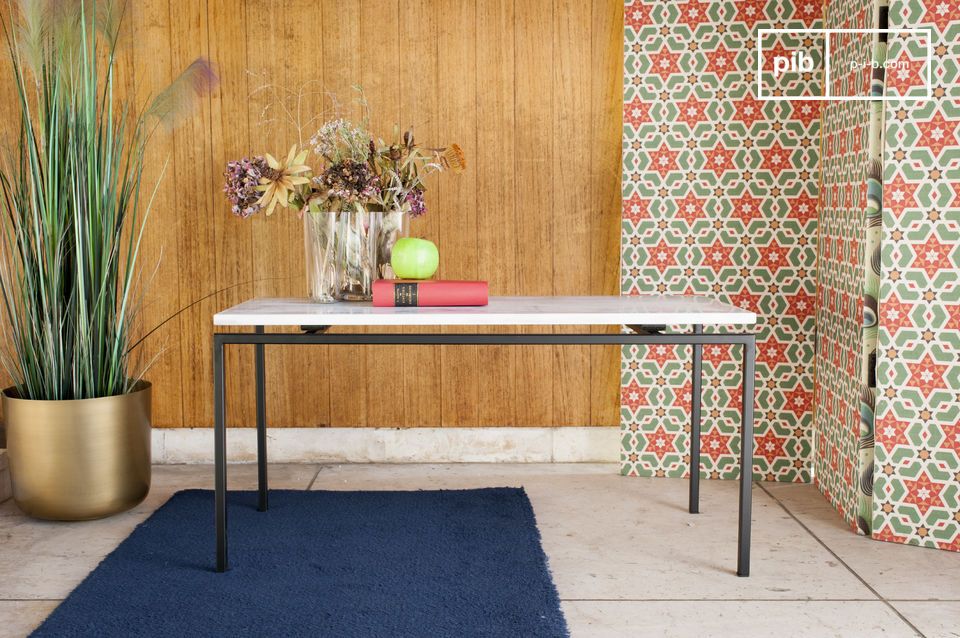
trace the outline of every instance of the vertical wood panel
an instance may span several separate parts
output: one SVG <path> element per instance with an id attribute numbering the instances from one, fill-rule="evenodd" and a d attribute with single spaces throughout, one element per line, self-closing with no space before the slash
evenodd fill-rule
<path id="1" fill-rule="evenodd" d="M 301 354 L 308 357 L 307 374 L 302 381 L 305 392 L 309 395 L 315 414 L 303 416 L 302 409 L 293 409 L 298 413 L 299 421 L 307 424 L 328 426 L 332 423 L 331 408 L 332 398 L 330 390 L 332 377 L 337 372 L 330 367 L 330 349 L 326 345 L 307 349 Z M 301 41 L 301 52 L 306 80 L 310 82 L 308 95 L 303 100 L 304 124 L 306 128 L 304 135 L 309 139 L 322 122 L 322 115 L 329 106 L 324 90 L 324 66 L 323 48 L 317 45 L 303 46 Z M 321 31 L 323 19 L 323 6 L 314 0 L 302 0 L 303 20 L 300 24 L 301 30 L 306 24 L 311 30 Z M 299 250 L 295 249 L 301 259 L 299 271 L 292 273 L 293 279 L 300 286 L 295 296 L 304 296 L 306 287 L 302 229 L 298 228 L 294 232 Z"/>
<path id="2" fill-rule="evenodd" d="M 265 82 L 272 78 L 276 82 L 284 82 L 282 63 L 276 55 L 264 55 L 277 50 L 281 45 L 280 22 L 279 18 L 281 1 L 246 0 L 243 4 L 245 23 L 243 34 L 246 43 L 245 66 L 242 84 L 248 108 L 245 121 L 241 125 L 246 127 L 249 146 L 229 159 L 235 159 L 268 153 L 275 154 L 282 152 L 282 130 L 278 125 L 263 126 L 262 119 L 273 116 L 265 114 L 273 98 L 269 91 L 262 90 Z M 252 255 L 249 264 L 253 280 L 254 296 L 261 297 L 279 294 L 276 284 L 277 273 L 273 268 L 271 248 L 276 242 L 273 229 L 279 220 L 259 215 L 246 220 L 234 219 L 233 224 L 248 226 L 251 234 Z M 276 424 L 282 399 L 277 392 L 283 390 L 282 382 L 284 371 L 277 347 L 265 351 L 265 368 L 268 385 L 266 396 L 268 422 Z M 254 375 L 251 367 L 247 371 L 248 380 Z"/>
<path id="3" fill-rule="evenodd" d="M 351 88 L 359 83 L 361 65 L 360 50 L 361 4 L 358 0 L 324 0 L 322 4 L 323 22 L 321 33 L 323 57 L 324 88 L 342 98 L 343 117 L 361 117 L 360 109 L 354 102 L 356 95 Z M 329 350 L 331 377 L 330 387 L 331 405 L 331 426 L 368 426 L 368 403 L 367 368 L 365 355 L 361 346 L 331 346 Z"/>
<path id="4" fill-rule="evenodd" d="M 179 316 L 181 356 L 190 363 L 182 367 L 183 418 L 186 423 L 207 426 L 213 425 L 210 404 L 212 377 L 212 338 L 211 315 L 218 310 L 215 298 L 202 299 L 216 283 L 216 266 L 212 247 L 216 246 L 213 217 L 203 212 L 213 210 L 213 195 L 210 191 L 212 162 L 210 144 L 210 103 L 204 101 L 193 115 L 177 129 L 174 135 L 174 150 L 171 163 L 176 182 L 176 193 L 190 193 L 190 198 L 175 196 L 171 203 L 177 214 L 179 253 L 180 307 L 191 306 Z M 199 56 L 208 56 L 206 1 L 200 0 L 175 0 L 170 2 L 170 47 L 172 65 L 175 70 L 183 69 Z"/>
<path id="5" fill-rule="evenodd" d="M 140 256 L 147 287 L 142 320 L 144 333 L 176 313 L 180 307 L 179 276 L 179 212 L 176 206 L 176 177 L 173 167 L 173 135 L 159 129 L 151 139 L 146 155 L 142 183 L 151 191 L 162 178 L 153 203 Z M 135 90 L 136 104 L 143 104 L 172 80 L 172 66 L 169 37 L 170 31 L 169 7 L 166 2 L 133 3 L 128 9 L 127 26 L 137 35 L 132 40 L 134 64 L 137 68 Z M 152 333 L 143 343 L 138 355 L 145 362 L 154 361 L 146 375 L 153 385 L 153 418 L 155 423 L 177 427 L 184 424 L 182 405 L 182 364 L 180 319 L 173 319 Z"/>
<path id="6" fill-rule="evenodd" d="M 516 118 L 515 193 L 516 219 L 514 226 L 519 246 L 516 267 L 518 271 L 519 290 L 528 295 L 550 295 L 553 291 L 554 238 L 554 203 L 552 173 L 555 168 L 552 145 L 554 77 L 551 71 L 555 62 L 553 42 L 549 35 L 553 19 L 552 0 L 525 0 L 516 4 L 515 51 L 516 87 Z M 554 375 L 550 347 L 522 346 L 518 349 L 517 388 L 517 417 L 519 425 L 535 425 L 553 422 Z M 527 332 L 540 332 L 544 330 L 530 328 Z"/>
<path id="7" fill-rule="evenodd" d="M 216 266 L 212 248 L 215 244 L 212 216 L 202 213 L 213 208 L 213 198 L 210 192 L 210 103 L 201 103 L 200 107 L 175 132 L 170 167 L 176 180 L 176 189 L 173 203 L 177 217 L 178 260 L 180 279 L 180 308 L 189 308 L 180 315 L 180 339 L 183 416 L 185 423 L 209 426 L 213 421 L 208 399 L 213 375 L 210 315 L 218 309 L 214 298 L 203 299 L 216 279 Z M 206 3 L 201 0 L 170 1 L 170 55 L 175 73 L 184 68 L 200 55 L 207 56 Z"/>
<path id="8" fill-rule="evenodd" d="M 554 0 L 553 20 L 554 63 L 553 70 L 553 165 L 551 190 L 554 198 L 552 213 L 554 233 L 553 241 L 552 292 L 557 295 L 574 295 L 590 288 L 590 244 L 591 218 L 598 213 L 597 206 L 591 198 L 590 161 L 590 67 L 582 62 L 590 58 L 590 43 L 591 6 L 581 0 Z M 552 350 L 555 364 L 553 391 L 553 414 L 555 423 L 563 425 L 582 425 L 589 422 L 591 387 L 589 383 L 591 361 L 588 346 L 554 346 Z M 583 328 L 563 327 L 562 332 L 575 332 Z"/>
<path id="9" fill-rule="evenodd" d="M 478 264 L 480 275 L 488 279 L 492 295 L 518 294 L 517 269 L 501 267 L 505 262 L 516 263 L 518 251 L 518 237 L 515 231 L 516 215 L 513 198 L 515 185 L 513 157 L 516 151 L 514 143 L 515 128 L 514 113 L 514 44 L 513 40 L 514 0 L 478 0 L 476 25 L 477 33 L 477 99 L 477 214 L 479 254 Z M 478 425 L 516 424 L 516 391 L 517 353 L 514 347 L 485 347 L 479 349 Z M 508 327 L 495 332 L 509 332 Z"/>
<path id="10" fill-rule="evenodd" d="M 361 7 L 361 45 L 362 61 L 359 81 L 371 106 L 371 126 L 373 134 L 382 138 L 389 144 L 392 140 L 395 126 L 403 124 L 400 120 L 400 89 L 399 4 L 397 0 L 363 0 Z M 397 345 L 364 349 L 368 375 L 368 424 L 372 426 L 398 426 L 405 422 L 405 397 L 402 377 L 404 349 Z M 390 328 L 380 328 L 375 332 L 392 332 Z"/>
<path id="11" fill-rule="evenodd" d="M 438 137 L 439 119 L 438 58 L 437 54 L 439 7 L 440 0 L 402 0 L 400 16 L 400 29 L 403 36 L 400 40 L 400 84 L 401 120 L 404 126 L 412 126 L 418 143 L 424 146 L 435 146 L 446 142 Z M 441 422 L 441 398 L 442 376 L 436 372 L 440 369 L 440 348 L 436 346 L 406 348 L 403 353 L 404 364 L 399 373 L 403 380 L 405 426 L 439 426 Z M 442 184 L 437 175 L 427 177 L 425 197 L 428 215 L 411 221 L 411 235 L 439 243 L 439 194 Z M 410 328 L 410 332 L 428 332 L 432 328 Z"/>
<path id="12" fill-rule="evenodd" d="M 590 237 L 590 288 L 593 294 L 619 295 L 620 279 L 621 197 L 620 186 L 622 122 L 623 19 L 624 3 L 605 0 L 592 0 L 591 88 L 590 109 L 591 132 L 590 163 L 591 200 L 597 207 L 596 214 L 591 216 Z M 620 346 L 594 347 L 591 351 L 591 388 L 590 423 L 595 424 L 610 424 L 619 422 Z M 617 332 L 615 328 L 595 328 L 594 332 Z"/>
<path id="13" fill-rule="evenodd" d="M 123 67 L 119 74 L 141 105 L 198 55 L 209 55 L 219 71 L 222 85 L 176 133 L 158 132 L 149 148 L 144 183 L 152 187 L 169 161 L 148 226 L 142 255 L 145 274 L 153 273 L 143 319 L 145 331 L 216 290 L 152 335 L 144 344 L 143 358 L 157 357 L 149 376 L 155 387 L 154 420 L 157 426 L 210 426 L 212 313 L 250 296 L 304 295 L 302 227 L 290 209 L 246 220 L 233 219 L 221 192 L 225 161 L 264 152 L 283 156 L 298 136 L 294 126 L 275 114 L 260 117 L 271 96 L 254 90 L 267 81 L 295 91 L 308 80 L 339 97 L 344 117 L 360 117 L 351 86 L 362 84 L 372 107 L 374 132 L 389 138 L 395 123 L 413 127 L 421 145 L 459 143 L 467 153 L 468 172 L 428 179 L 428 216 L 412 223 L 412 235 L 433 239 L 441 248 L 441 277 L 488 279 L 493 294 L 616 294 L 618 289 L 620 127 L 623 5 L 619 0 L 292 0 L 142 0 L 129 5 L 127 23 L 134 73 Z M 614 424 L 618 422 L 618 348 L 397 347 L 381 348 L 341 347 L 267 348 L 269 420 L 275 426 L 350 426 Z M 252 348 L 234 348 L 228 353 L 229 423 L 252 426 Z M 304 112 L 331 114 L 331 101 L 316 92 L 305 97 Z M 13 95 L 0 95 L 2 113 L 11 113 Z"/>
<path id="14" fill-rule="evenodd" d="M 213 162 L 208 189 L 216 195 L 214 206 L 225 200 L 220 193 L 223 181 L 222 172 L 215 169 L 225 165 L 227 161 L 247 155 L 250 143 L 247 119 L 248 112 L 246 71 L 247 65 L 247 50 L 245 38 L 246 6 L 229 7 L 221 2 L 212 2 L 207 6 L 210 29 L 210 57 L 216 61 L 220 83 L 211 97 L 211 143 Z M 254 293 L 253 278 L 250 268 L 253 259 L 251 223 L 228 215 L 212 215 L 216 240 L 216 280 L 212 287 L 217 290 L 216 303 L 218 307 L 226 307 L 250 298 Z M 226 380 L 228 396 L 228 423 L 250 425 L 255 422 L 251 372 L 253 363 L 252 347 L 242 348 L 228 348 L 226 352 Z"/>
<path id="15" fill-rule="evenodd" d="M 439 134 L 443 144 L 458 143 L 467 155 L 467 168 L 462 174 L 445 177 L 440 193 L 439 220 L 441 254 L 439 276 L 446 279 L 476 279 L 478 275 L 476 187 L 478 149 L 477 144 L 477 113 L 475 0 L 442 3 L 439 39 L 439 77 L 440 111 Z M 478 412 L 478 346 L 441 346 L 442 402 L 442 426 L 476 425 Z M 454 328 L 448 331 L 475 332 L 473 328 Z"/>
<path id="16" fill-rule="evenodd" d="M 322 92 L 323 66 L 322 49 L 304 40 L 305 33 L 319 33 L 323 24 L 322 7 L 313 0 L 285 0 L 282 12 L 282 50 L 281 63 L 284 67 L 284 88 L 297 94 L 290 99 L 289 109 L 298 121 L 287 123 L 282 129 L 287 133 L 284 142 L 276 151 L 286 154 L 291 144 L 305 145 L 315 129 L 308 125 L 309 114 L 323 108 Z M 287 347 L 267 349 L 282 373 L 271 380 L 271 400 L 279 402 L 275 425 L 304 426 L 328 425 L 330 421 L 329 377 L 338 371 L 329 369 L 329 348 Z M 280 241 L 272 245 L 272 264 L 277 270 L 282 296 L 301 297 L 306 296 L 305 265 L 302 222 L 293 208 L 276 213 Z"/>
<path id="17" fill-rule="evenodd" d="M 314 3 L 297 1 L 288 5 L 289 11 L 265 11 L 259 1 L 245 4 L 247 48 L 245 79 L 249 110 L 247 118 L 251 149 L 235 156 L 269 152 L 279 159 L 285 159 L 292 143 L 299 142 L 296 122 L 291 122 L 285 110 L 295 106 L 295 99 L 284 91 L 298 92 L 306 81 L 316 79 L 318 66 L 303 62 L 304 51 L 299 35 L 304 18 L 319 28 L 320 12 Z M 294 348 L 281 346 L 266 349 L 267 393 L 267 419 L 270 424 L 279 426 L 324 425 L 329 423 L 329 391 L 326 375 L 325 348 Z M 253 253 L 251 262 L 240 267 L 252 267 L 255 278 L 254 289 L 258 296 L 300 296 L 304 295 L 303 236 L 295 210 L 278 208 L 271 217 L 260 215 L 252 219 L 233 221 L 251 226 Z M 248 394 L 252 378 L 252 369 L 247 367 L 244 371 Z"/>

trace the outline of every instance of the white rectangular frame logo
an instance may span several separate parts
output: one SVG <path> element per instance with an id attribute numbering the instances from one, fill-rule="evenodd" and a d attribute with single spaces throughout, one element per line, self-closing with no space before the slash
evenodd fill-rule
<path id="1" fill-rule="evenodd" d="M 758 29 L 757 48 L 757 99 L 771 101 L 922 101 L 932 99 L 933 81 L 933 41 L 932 32 L 929 28 L 916 27 L 912 28 L 856 29 Z M 830 95 L 830 40 L 829 35 L 835 33 L 866 34 L 918 34 L 926 36 L 926 72 L 926 94 L 922 96 L 834 96 Z M 824 95 L 816 96 L 775 96 L 763 94 L 762 43 L 764 34 L 785 34 L 792 35 L 815 34 L 825 34 L 823 62 L 824 66 Z"/>

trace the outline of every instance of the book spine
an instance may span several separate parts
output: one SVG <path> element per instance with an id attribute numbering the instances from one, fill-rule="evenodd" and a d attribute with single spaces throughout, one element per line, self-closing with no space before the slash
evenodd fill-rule
<path id="1" fill-rule="evenodd" d="M 409 283 L 399 282 L 393 284 L 393 307 L 401 307 L 418 306 L 418 293 L 420 284 L 416 283 Z"/>
<path id="2" fill-rule="evenodd" d="M 416 307 L 439 306 L 480 306 L 488 304 L 488 286 L 486 282 L 471 281 L 467 282 L 457 281 L 444 281 L 410 282 L 386 280 L 377 280 L 373 286 L 373 305 L 379 307 Z"/>

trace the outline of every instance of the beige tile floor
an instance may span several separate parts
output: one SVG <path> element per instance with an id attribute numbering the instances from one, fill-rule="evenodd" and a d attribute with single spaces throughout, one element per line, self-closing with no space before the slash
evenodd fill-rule
<path id="1" fill-rule="evenodd" d="M 532 501 L 563 608 L 574 637 L 695 636 L 960 636 L 960 555 L 875 542 L 851 534 L 811 485 L 762 484 L 754 488 L 753 574 L 748 580 L 734 576 L 736 540 L 736 482 L 703 482 L 701 515 L 686 513 L 686 481 L 662 479 L 628 479 L 618 476 L 613 465 L 516 465 L 452 465 L 271 465 L 271 485 L 280 489 L 417 489 L 524 486 Z M 42 523 L 24 518 L 10 500 L 0 505 L 0 637 L 27 635 L 105 555 L 175 491 L 190 487 L 211 487 L 213 470 L 208 466 L 156 466 L 152 494 L 135 510 L 106 520 L 73 524 Z M 255 466 L 231 467 L 231 489 L 255 488 Z"/>

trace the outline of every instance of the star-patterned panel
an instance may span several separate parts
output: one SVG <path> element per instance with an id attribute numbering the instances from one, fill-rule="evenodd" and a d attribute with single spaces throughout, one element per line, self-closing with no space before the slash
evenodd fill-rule
<path id="1" fill-rule="evenodd" d="M 759 28 L 819 27 L 821 0 L 655 1 L 631 0 L 625 5 L 622 294 L 656 293 L 709 294 L 758 313 L 758 343 L 755 475 L 765 480 L 810 481 L 815 283 L 819 148 L 819 101 L 762 101 L 756 98 L 756 33 Z M 622 363 L 622 473 L 628 475 L 687 476 L 689 471 L 690 350 L 679 347 L 624 348 Z M 733 347 L 708 347 L 704 349 L 702 475 L 712 478 L 736 478 L 739 474 L 740 351 Z M 819 74 L 809 73 L 791 79 L 794 89 L 820 95 Z"/>
<path id="2" fill-rule="evenodd" d="M 817 271 L 818 294 L 816 316 L 817 341 L 814 422 L 816 445 L 814 464 L 816 485 L 852 528 L 857 528 L 861 439 L 867 443 L 866 453 L 872 461 L 872 437 L 862 437 L 861 428 L 872 428 L 872 414 L 861 424 L 863 406 L 872 406 L 872 388 L 862 374 L 864 352 L 872 347 L 871 335 L 865 329 L 864 289 L 868 271 L 865 252 L 868 226 L 868 173 L 871 133 L 880 135 L 880 123 L 871 131 L 871 101 L 825 101 L 822 113 L 822 164 L 820 168 L 820 201 Z M 870 96 L 870 68 L 855 66 L 874 59 L 873 35 L 840 33 L 831 35 L 831 96 Z M 873 27 L 877 18 L 877 0 L 831 0 L 826 5 L 825 26 L 831 29 L 865 29 Z M 870 510 L 869 494 L 865 495 L 866 511 Z"/>
<path id="3" fill-rule="evenodd" d="M 929 27 L 933 35 L 933 99 L 913 102 L 887 101 L 883 199 L 882 276 L 880 292 L 877 381 L 878 389 L 875 452 L 873 535 L 876 539 L 960 551 L 960 70 L 960 4 L 938 0 L 891 0 L 890 27 Z M 924 68 L 926 49 L 913 37 L 891 37 L 889 59 L 909 61 L 887 83 L 889 95 L 922 95 L 926 89 L 914 70 Z"/>

